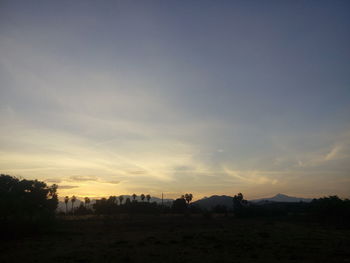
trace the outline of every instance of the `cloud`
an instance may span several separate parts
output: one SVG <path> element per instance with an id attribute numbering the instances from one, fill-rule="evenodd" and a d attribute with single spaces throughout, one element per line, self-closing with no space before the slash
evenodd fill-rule
<path id="1" fill-rule="evenodd" d="M 295 166 L 300 168 L 319 169 L 333 168 L 333 167 L 338 165 L 338 168 L 345 168 L 349 166 L 344 166 L 344 163 L 348 163 L 347 160 L 350 156 L 350 144 L 345 141 L 341 142 L 338 142 L 332 146 L 328 146 L 318 150 L 314 152 L 307 152 L 300 155 L 297 159 Z"/>
<path id="2" fill-rule="evenodd" d="M 82 181 L 80 182 L 89 181 L 99 181 L 99 178 L 95 176 L 70 176 L 69 179 L 71 181 Z"/>
<path id="3" fill-rule="evenodd" d="M 185 172 L 194 171 L 195 169 L 194 167 L 187 165 L 178 165 L 180 166 L 175 166 L 174 169 L 175 172 Z"/>
<path id="4" fill-rule="evenodd" d="M 60 185 L 59 184 L 58 189 L 70 189 L 79 188 L 79 186 L 73 185 Z"/>
<path id="5" fill-rule="evenodd" d="M 343 157 L 341 153 L 342 153 L 343 147 L 340 145 L 336 145 L 338 146 L 333 147 L 330 152 L 326 155 L 324 159 L 327 161 L 338 159 Z"/>
<path id="6" fill-rule="evenodd" d="M 57 183 L 55 184 L 62 182 L 62 180 L 58 179 L 46 179 L 45 181 L 48 183 Z"/>
<path id="7" fill-rule="evenodd" d="M 131 171 L 128 173 L 138 175 L 144 174 L 147 174 L 147 171 L 141 170 L 137 170 L 135 171 Z"/>
<path id="8" fill-rule="evenodd" d="M 105 183 L 114 184 L 118 184 L 121 182 L 119 181 L 107 181 Z"/>
<path id="9" fill-rule="evenodd" d="M 228 175 L 237 179 L 245 183 L 252 184 L 269 184 L 274 185 L 278 183 L 278 180 L 275 178 L 269 178 L 272 176 L 263 175 L 264 172 L 260 171 L 237 171 L 231 170 L 226 167 L 225 166 L 224 170 Z"/>
<path id="10" fill-rule="evenodd" d="M 122 181 L 116 180 L 108 180 L 102 179 L 96 176 L 70 176 L 68 180 L 66 181 L 79 182 L 92 182 L 101 183 L 114 184 L 118 184 Z"/>

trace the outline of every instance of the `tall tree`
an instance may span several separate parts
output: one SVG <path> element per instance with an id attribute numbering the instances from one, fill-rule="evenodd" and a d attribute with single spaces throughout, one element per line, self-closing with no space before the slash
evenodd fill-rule
<path id="1" fill-rule="evenodd" d="M 186 193 L 184 197 L 184 198 L 188 204 L 192 201 L 193 197 L 194 196 L 190 193 L 188 194 Z"/>
<path id="2" fill-rule="evenodd" d="M 74 216 L 74 204 L 76 200 L 76 197 L 74 195 L 71 197 L 72 209 L 72 213 Z"/>
<path id="3" fill-rule="evenodd" d="M 145 197 L 144 193 L 143 195 L 142 193 L 140 197 L 143 203 L 143 200 L 144 202 Z"/>
<path id="4" fill-rule="evenodd" d="M 134 203 L 136 200 L 137 194 L 136 196 L 135 192 L 132 196 Z"/>
<path id="5" fill-rule="evenodd" d="M 123 195 L 120 195 L 119 197 L 120 205 L 121 205 L 124 198 Z"/>
<path id="6" fill-rule="evenodd" d="M 68 213 L 68 206 L 69 198 L 67 195 L 64 200 L 66 208 L 66 216 Z"/>
<path id="7" fill-rule="evenodd" d="M 84 198 L 85 202 L 85 208 L 88 208 L 90 203 L 90 198 L 88 197 L 86 197 Z"/>
<path id="8" fill-rule="evenodd" d="M 242 193 L 239 193 L 233 197 L 233 208 L 234 212 L 236 215 L 240 214 L 240 213 L 242 210 L 243 206 L 247 204 L 247 202 L 244 198 Z"/>
<path id="9" fill-rule="evenodd" d="M 147 194 L 146 197 L 146 198 L 149 203 L 151 198 L 150 194 Z"/>

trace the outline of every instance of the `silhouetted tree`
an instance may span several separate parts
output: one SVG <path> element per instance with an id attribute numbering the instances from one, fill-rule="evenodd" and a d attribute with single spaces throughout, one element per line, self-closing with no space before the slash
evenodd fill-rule
<path id="1" fill-rule="evenodd" d="M 120 195 L 119 197 L 120 205 L 122 205 L 122 202 L 124 198 L 123 195 Z"/>
<path id="2" fill-rule="evenodd" d="M 239 193 L 233 197 L 233 204 L 234 210 L 238 209 L 242 206 L 243 194 L 241 193 Z"/>
<path id="3" fill-rule="evenodd" d="M 74 216 L 74 204 L 76 200 L 76 197 L 74 195 L 71 197 L 72 209 L 72 213 Z"/>
<path id="4" fill-rule="evenodd" d="M 90 203 L 90 201 L 89 197 L 85 197 L 84 201 L 85 199 L 85 207 L 88 208 Z"/>
<path id="5" fill-rule="evenodd" d="M 149 203 L 151 198 L 150 194 L 147 194 L 146 197 L 146 198 Z"/>
<path id="6" fill-rule="evenodd" d="M 342 200 L 336 195 L 332 195 L 334 196 L 330 196 L 317 199 L 313 199 L 310 205 L 310 212 L 314 215 L 321 219 L 332 219 L 347 221 L 349 222 L 350 216 L 350 203 L 349 199 Z"/>
<path id="7" fill-rule="evenodd" d="M 179 213 L 185 212 L 185 211 L 187 207 L 186 201 L 185 198 L 184 199 L 182 195 L 181 198 L 179 198 L 174 201 L 173 200 L 172 209 L 173 211 Z"/>
<path id="8" fill-rule="evenodd" d="M 111 205 L 115 204 L 116 200 L 117 202 L 117 197 L 115 196 L 110 196 L 108 200 Z"/>
<path id="9" fill-rule="evenodd" d="M 103 198 L 99 200 L 96 200 L 95 205 L 94 203 L 93 207 L 95 210 L 96 214 L 106 214 L 108 213 L 107 209 L 108 211 L 108 202 L 106 198 Z"/>
<path id="10" fill-rule="evenodd" d="M 184 198 L 188 204 L 192 201 L 193 195 L 191 193 L 189 194 L 186 193 L 184 196 Z"/>
<path id="11" fill-rule="evenodd" d="M 135 193 L 132 195 L 133 201 L 134 203 L 136 200 L 137 195 Z"/>
<path id="12" fill-rule="evenodd" d="M 105 211 L 109 214 L 113 214 L 116 209 L 117 203 L 117 197 L 115 196 L 110 196 L 107 201 L 107 211 Z"/>
<path id="13" fill-rule="evenodd" d="M 144 194 L 141 194 L 140 199 L 141 197 L 142 202 L 144 202 L 145 196 Z"/>
<path id="14" fill-rule="evenodd" d="M 68 213 L 68 206 L 69 198 L 67 195 L 64 200 L 66 208 L 66 216 Z"/>
<path id="15" fill-rule="evenodd" d="M 85 204 L 84 205 L 82 201 L 79 206 L 75 209 L 75 214 L 78 215 L 84 215 L 89 214 L 90 211 L 87 208 Z"/>
<path id="16" fill-rule="evenodd" d="M 25 220 L 34 221 L 38 219 L 53 217 L 58 204 L 58 198 L 56 193 L 58 185 L 47 186 L 43 181 L 20 179 L 8 175 L 0 174 L 0 219 L 6 220 L 9 219 L 11 220 L 15 218 Z"/>
<path id="17" fill-rule="evenodd" d="M 242 193 L 239 193 L 233 197 L 233 209 L 235 214 L 238 215 L 240 213 L 241 213 L 243 206 L 247 205 L 248 202 L 244 198 Z"/>

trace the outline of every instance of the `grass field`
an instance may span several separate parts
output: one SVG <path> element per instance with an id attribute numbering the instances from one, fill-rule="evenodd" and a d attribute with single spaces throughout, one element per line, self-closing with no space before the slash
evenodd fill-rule
<path id="1" fill-rule="evenodd" d="M 41 234 L 29 235 L 20 238 L 1 241 L 0 254 L 0 262 L 118 262 L 252 262 L 350 262 L 350 228 L 341 228 L 324 224 L 297 222 L 290 220 L 254 219 L 236 219 L 229 217 L 206 218 L 194 215 L 190 216 L 162 216 L 139 216 L 119 218 L 79 218 L 59 219 L 53 230 Z"/>

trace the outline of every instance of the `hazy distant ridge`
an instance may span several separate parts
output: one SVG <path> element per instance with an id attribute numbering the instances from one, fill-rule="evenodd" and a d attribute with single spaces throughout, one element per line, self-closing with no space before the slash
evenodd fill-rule
<path id="1" fill-rule="evenodd" d="M 223 205 L 227 207 L 228 208 L 232 208 L 233 203 L 232 196 L 228 196 L 224 195 L 221 196 L 215 195 L 212 196 L 203 198 L 192 203 L 195 205 L 197 205 L 202 208 L 209 209 L 210 209 L 218 205 Z M 248 201 L 250 202 L 258 204 L 258 203 L 273 202 L 286 202 L 290 203 L 305 202 L 310 202 L 313 200 L 308 198 L 293 197 L 282 194 L 278 194 L 272 197 L 250 200 Z"/>
<path id="2" fill-rule="evenodd" d="M 264 198 L 251 200 L 249 201 L 254 203 L 263 202 L 291 202 L 289 203 L 298 202 L 310 202 L 313 200 L 309 198 L 292 197 L 287 195 L 282 194 L 278 194 L 274 196 L 269 198 Z"/>

